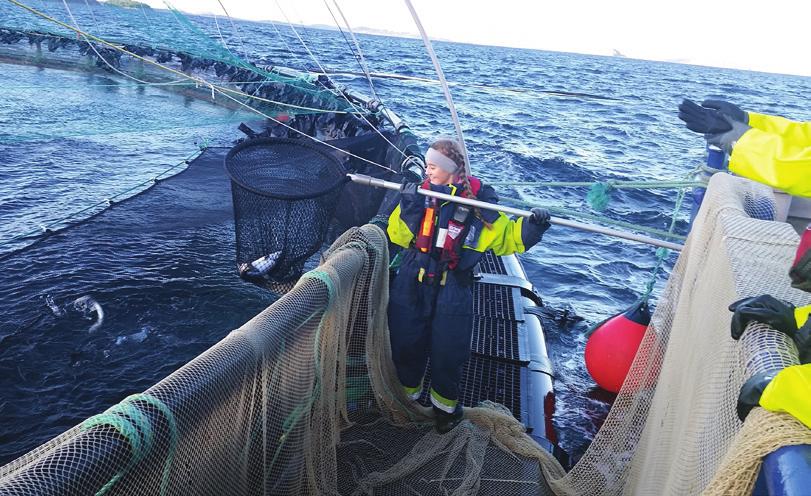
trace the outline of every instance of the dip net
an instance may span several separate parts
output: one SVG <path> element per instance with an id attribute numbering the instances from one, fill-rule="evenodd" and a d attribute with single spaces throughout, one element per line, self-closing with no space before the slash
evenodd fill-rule
<path id="1" fill-rule="evenodd" d="M 237 266 L 242 277 L 258 282 L 294 282 L 301 274 L 305 262 L 321 248 L 336 207 L 342 185 L 346 183 L 345 172 L 338 158 L 313 144 L 300 140 L 277 138 L 256 138 L 236 146 L 226 155 L 225 166 L 230 177 L 234 209 Z"/>
<path id="2" fill-rule="evenodd" d="M 789 417 L 755 409 L 742 427 L 734 412 L 738 389 L 748 376 L 762 369 L 796 363 L 796 348 L 782 335 L 762 326 L 749 329 L 741 342 L 730 340 L 728 303 L 741 297 L 769 293 L 797 304 L 809 304 L 807 295 L 791 289 L 785 276 L 798 237 L 788 225 L 750 218 L 742 199 L 747 195 L 768 198 L 771 192 L 744 180 L 719 174 L 713 178 L 693 231 L 675 267 L 630 373 L 605 423 L 584 456 L 568 475 L 553 457 L 528 436 L 506 408 L 489 402 L 465 411 L 466 420 L 445 436 L 434 432 L 429 410 L 408 400 L 400 388 L 390 358 L 386 313 L 388 297 L 388 254 L 385 233 L 371 225 L 350 229 L 323 253 L 319 267 L 304 274 L 290 292 L 207 351 L 148 390 L 128 398 L 0 469 L 0 489 L 3 494 L 389 494 L 393 495 L 476 494 L 660 494 L 739 493 L 751 489 L 760 458 L 776 446 L 810 442 L 808 430 Z"/>

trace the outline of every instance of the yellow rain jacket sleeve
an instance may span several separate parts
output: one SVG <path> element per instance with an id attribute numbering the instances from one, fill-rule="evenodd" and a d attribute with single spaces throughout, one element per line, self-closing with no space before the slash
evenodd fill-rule
<path id="1" fill-rule="evenodd" d="M 743 135 L 734 146 L 729 165 L 730 170 L 734 173 L 785 191 L 793 195 L 811 197 L 811 123 L 791 121 L 785 118 L 753 113 L 749 112 L 749 125 L 753 127 Z"/>
<path id="2" fill-rule="evenodd" d="M 788 367 L 779 372 L 766 387 L 759 402 L 762 407 L 773 412 L 785 412 L 795 417 L 811 429 L 811 363 L 807 364 Z M 811 324 L 808 317 L 811 313 L 811 305 L 801 307 L 796 307 L 795 316 L 798 328 Z"/>
<path id="3" fill-rule="evenodd" d="M 763 408 L 775 412 L 786 412 L 796 418 L 809 428 L 811 428 L 811 364 L 790 366 L 779 372 L 766 387 L 760 399 L 760 404 Z"/>
<path id="4" fill-rule="evenodd" d="M 500 212 L 498 217 L 492 224 L 492 229 L 485 227 L 482 228 L 477 243 L 475 247 L 468 247 L 480 252 L 491 250 L 498 256 L 507 255 L 515 253 L 524 253 L 525 249 L 521 235 L 524 218 L 522 217 L 516 220 L 512 220 Z"/>
<path id="5" fill-rule="evenodd" d="M 769 133 L 776 134 L 789 138 L 795 141 L 811 144 L 811 122 L 802 122 L 794 121 L 781 117 L 749 112 L 749 126 Z"/>

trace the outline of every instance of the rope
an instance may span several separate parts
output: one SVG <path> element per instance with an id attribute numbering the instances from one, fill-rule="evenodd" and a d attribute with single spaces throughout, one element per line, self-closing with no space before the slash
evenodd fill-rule
<path id="1" fill-rule="evenodd" d="M 63 4 L 74 24 L 76 28 L 76 32 L 80 34 L 99 59 L 103 61 L 111 70 L 118 74 L 142 83 L 145 82 L 133 76 L 127 74 L 121 71 L 108 62 L 97 50 L 93 44 L 89 42 L 87 35 L 81 32 L 77 21 L 68 5 L 66 0 L 62 0 Z"/>
<path id="2" fill-rule="evenodd" d="M 70 89 L 81 90 L 86 87 L 114 87 L 118 88 L 125 87 L 131 87 L 135 88 L 145 86 L 199 86 L 199 83 L 182 80 L 158 82 L 145 82 L 141 83 L 136 81 L 135 83 L 124 82 L 118 83 L 101 83 L 97 84 L 89 83 L 82 83 L 81 87 L 75 86 L 71 87 L 65 86 L 59 86 L 49 85 L 49 88 Z M 19 86 L 3 86 L 4 89 L 24 89 L 41 90 L 43 86 L 29 85 L 21 85 Z M 217 84 L 221 86 L 232 85 L 254 84 L 258 81 L 224 81 Z M 335 113 L 347 113 L 345 112 L 335 111 Z M 267 82 L 263 80 L 263 84 Z"/>
<path id="3" fill-rule="evenodd" d="M 297 54 L 293 52 L 293 51 L 280 31 L 276 25 L 276 23 L 272 21 L 267 21 L 271 25 L 275 32 L 286 48 L 288 52 L 292 57 L 294 59 L 301 61 L 301 57 Z M 306 64 L 306 60 L 302 61 L 307 65 Z"/>
<path id="4" fill-rule="evenodd" d="M 85 432 L 97 426 L 110 426 L 126 439 L 131 451 L 131 458 L 127 464 L 96 492 L 96 496 L 103 496 L 123 477 L 150 452 L 153 446 L 154 436 L 150 420 L 146 415 L 133 405 L 129 404 L 126 399 L 111 407 L 101 414 L 96 415 L 83 422 L 80 426 L 81 430 Z"/>
<path id="5" fill-rule="evenodd" d="M 89 0 L 84 0 L 84 2 L 88 9 L 91 15 L 92 20 L 95 28 L 96 26 L 97 28 L 98 23 L 96 18 L 95 15 L 93 7 L 91 7 L 88 1 Z"/>
<path id="6" fill-rule="evenodd" d="M 459 86 L 471 88 L 487 90 L 504 91 L 521 94 L 541 94 L 562 97 L 587 98 L 610 101 L 622 101 L 628 104 L 635 104 L 637 103 L 623 98 L 587 93 L 541 89 L 522 88 L 518 87 L 495 86 L 472 83 L 467 83 L 455 81 L 448 81 L 449 86 Z M 423 77 L 406 75 L 394 73 L 370 73 L 370 77 L 374 79 L 389 79 L 400 80 L 406 82 L 416 82 L 432 84 L 441 84 L 440 80 Z M 331 71 L 330 74 L 335 75 L 364 75 L 350 71 Z"/>
<path id="7" fill-rule="evenodd" d="M 300 279 L 297 285 L 302 284 L 309 279 L 314 279 L 322 282 L 328 290 L 328 302 L 326 309 L 330 307 L 336 296 L 336 289 L 332 280 L 332 276 L 328 273 L 322 270 L 314 269 L 303 274 Z"/>
<path id="8" fill-rule="evenodd" d="M 169 446 L 163 470 L 160 495 L 165 495 L 168 489 L 169 477 L 176 450 L 178 439 L 178 432 L 176 419 L 170 408 L 160 400 L 146 393 L 131 395 L 102 413 L 89 418 L 80 425 L 81 430 L 85 432 L 96 426 L 110 426 L 125 438 L 130 447 L 132 456 L 129 463 L 96 492 L 96 496 L 103 496 L 124 476 L 138 463 L 150 453 L 154 445 L 154 432 L 150 418 L 132 403 L 139 401 L 145 402 L 159 410 L 166 420 L 169 428 L 170 439 Z"/>
<path id="9" fill-rule="evenodd" d="M 656 263 L 652 271 L 644 292 L 639 300 L 647 302 L 653 290 L 654 285 L 665 259 L 666 259 L 670 252 L 670 250 L 663 248 L 657 248 L 656 253 Z M 683 201 L 686 195 L 687 188 L 681 188 L 678 193 L 671 218 L 671 222 L 669 227 L 668 232 L 672 234 L 675 228 L 678 214 L 681 209 Z"/>
<path id="10" fill-rule="evenodd" d="M 208 49 L 212 42 L 209 36 L 202 32 L 195 26 L 177 9 L 167 0 L 163 0 L 163 2 L 179 26 L 189 32 L 192 36 L 198 40 L 198 44 L 196 44 L 197 53 L 209 58 L 217 58 Z M 214 54 L 219 56 L 220 60 L 224 59 L 241 67 L 248 68 L 248 65 L 240 58 L 236 56 L 226 47 L 224 53 L 214 42 Z"/>
<path id="11" fill-rule="evenodd" d="M 532 208 L 537 207 L 545 208 L 552 213 L 567 217 L 578 217 L 591 220 L 613 226 L 622 227 L 644 233 L 651 234 L 675 240 L 684 241 L 687 237 L 660 229 L 652 228 L 624 221 L 621 221 L 598 215 L 586 213 L 579 210 L 543 205 L 513 198 L 505 197 L 504 201 L 508 203 L 512 203 L 520 206 Z"/>
<path id="12" fill-rule="evenodd" d="M 178 431 L 176 418 L 170 408 L 164 403 L 158 399 L 146 393 L 130 395 L 123 402 L 143 401 L 158 409 L 162 413 L 168 424 L 170 436 L 170 441 L 169 448 L 163 470 L 161 485 L 161 495 L 167 494 L 170 473 L 178 442 Z"/>
<path id="13" fill-rule="evenodd" d="M 229 49 L 228 51 L 231 57 L 219 58 L 230 64 L 250 71 L 267 79 L 279 81 L 280 80 L 286 84 L 292 84 L 300 91 L 310 93 L 320 98 L 325 93 L 329 94 L 332 98 L 337 96 L 338 92 L 323 88 L 314 87 L 311 83 L 307 82 L 307 86 L 313 86 L 313 88 L 300 86 L 296 83 L 302 82 L 303 79 L 278 74 L 261 69 L 255 65 L 234 55 Z M 170 6 L 170 9 L 178 23 L 182 25 L 199 39 L 210 43 L 210 36 L 197 27 L 190 21 L 178 10 Z M 202 56 L 213 59 L 217 59 L 217 57 L 205 51 Z M 329 110 L 326 112 L 348 113 L 342 109 L 333 111 Z M 336 99 L 334 103 L 339 101 Z"/>
<path id="14" fill-rule="evenodd" d="M 230 15 L 227 11 L 223 3 L 219 0 L 217 0 L 223 11 L 226 15 L 239 41 L 240 45 L 242 49 L 243 55 L 246 61 L 248 60 L 248 53 L 245 47 L 243 38 L 237 26 Z"/>
<path id="15" fill-rule="evenodd" d="M 230 55 L 236 58 L 236 57 L 228 46 L 222 34 L 222 32 L 219 25 L 218 19 L 216 15 L 213 15 L 213 20 L 214 18 L 215 25 L 220 41 L 224 48 L 228 51 Z"/>
<path id="16" fill-rule="evenodd" d="M 327 142 L 318 139 L 314 137 L 303 133 L 289 125 L 272 117 L 237 100 L 229 95 L 223 93 L 223 96 L 230 99 L 235 102 L 248 108 L 270 120 L 286 128 L 309 138 L 336 151 L 370 164 L 399 175 L 403 174 L 388 167 L 352 153 L 343 149 L 337 147 Z"/>
<path id="17" fill-rule="evenodd" d="M 494 186 L 530 186 L 551 188 L 556 187 L 587 187 L 591 188 L 586 198 L 591 207 L 597 211 L 603 211 L 607 206 L 613 189 L 662 189 L 706 187 L 706 182 L 698 181 L 674 180 L 662 181 L 626 181 L 611 180 L 607 181 L 584 182 L 544 181 L 531 182 L 517 181 L 503 181 L 487 182 Z"/>

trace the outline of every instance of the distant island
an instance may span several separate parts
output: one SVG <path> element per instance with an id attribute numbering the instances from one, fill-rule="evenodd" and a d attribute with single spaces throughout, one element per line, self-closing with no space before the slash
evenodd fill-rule
<path id="1" fill-rule="evenodd" d="M 151 7 L 145 3 L 133 0 L 106 0 L 102 2 L 106 5 L 108 5 L 123 8 L 127 8 L 131 9 L 140 8 L 151 9 Z"/>
<path id="2" fill-rule="evenodd" d="M 355 33 L 367 34 L 371 35 L 418 39 L 420 38 L 419 34 L 415 32 L 413 33 L 393 31 L 362 26 L 352 28 Z M 334 31 L 340 30 L 336 25 L 320 24 L 305 24 L 291 23 L 296 27 Z M 259 21 L 251 21 L 258 22 L 271 23 L 285 26 L 287 23 L 277 20 L 266 19 Z M 433 41 L 453 41 L 444 38 L 432 37 Z M 203 14 L 214 16 L 216 14 Z"/>

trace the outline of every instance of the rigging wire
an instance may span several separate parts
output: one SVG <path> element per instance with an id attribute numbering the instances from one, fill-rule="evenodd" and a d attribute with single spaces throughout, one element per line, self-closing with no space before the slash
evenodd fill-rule
<path id="1" fill-rule="evenodd" d="M 153 24 L 152 20 L 148 17 L 146 12 L 144 8 L 144 4 L 139 2 L 138 7 L 146 21 L 147 32 L 150 39 L 155 39 L 156 37 L 153 31 Z M 150 43 L 150 46 L 155 47 L 154 43 Z"/>
<path id="2" fill-rule="evenodd" d="M 198 28 L 177 9 L 172 6 L 168 0 L 164 0 L 164 3 L 171 12 L 177 23 L 192 34 L 200 37 L 205 40 L 209 40 L 209 35 L 205 32 Z M 267 79 L 273 79 L 269 71 L 260 68 L 246 59 L 236 56 L 228 50 L 232 57 L 228 58 L 228 62 L 232 65 L 246 69 Z M 324 87 L 320 89 L 312 89 L 298 88 L 305 92 L 318 94 L 326 92 L 335 97 L 336 92 Z M 211 54 L 205 47 L 201 52 L 203 57 L 216 59 L 219 58 L 219 54 Z M 334 112 L 345 113 L 351 113 L 337 110 Z M 284 78 L 291 79 L 289 76 L 280 75 Z M 309 72 L 306 68 L 302 72 Z M 330 110 L 321 110 L 325 112 L 330 112 Z M 263 80 L 263 84 L 267 82 Z M 189 52 L 193 54 L 196 52 Z"/>
<path id="3" fill-rule="evenodd" d="M 418 16 L 410 0 L 404 0 L 417 26 L 425 46 L 430 56 L 436 72 L 442 85 L 443 92 L 450 110 L 452 119 L 457 133 L 464 157 L 466 175 L 471 178 L 470 161 L 461 127 L 453 100 L 445 77 L 438 59 L 433 49 L 432 45 Z"/>
<path id="4" fill-rule="evenodd" d="M 292 23 L 282 8 L 278 0 L 275 0 L 275 3 L 290 27 L 304 48 L 331 84 L 337 87 L 329 76 L 320 62 L 294 27 Z M 356 112 L 358 112 L 358 116 L 376 132 L 387 143 L 398 152 L 405 159 L 410 160 L 410 156 L 405 154 L 402 150 L 393 143 L 375 126 L 369 121 L 363 113 L 343 92 L 339 91 L 339 93 Z"/>
<path id="5" fill-rule="evenodd" d="M 63 4 L 74 24 L 76 28 L 77 33 L 79 33 L 98 58 L 104 62 L 109 68 L 118 74 L 132 79 L 137 81 L 140 83 L 145 83 L 147 82 L 127 74 L 117 69 L 104 58 L 98 51 L 92 43 L 90 43 L 86 34 L 82 32 L 66 0 L 62 0 Z"/>
<path id="6" fill-rule="evenodd" d="M 246 61 L 249 61 L 248 53 L 245 47 L 244 41 L 242 36 L 238 28 L 229 14 L 221 0 L 217 0 L 224 13 L 225 13 L 233 29 L 242 49 L 243 55 Z"/>
<path id="7" fill-rule="evenodd" d="M 234 54 L 228 46 L 226 41 L 225 41 L 221 30 L 219 24 L 217 15 L 213 15 L 214 20 L 218 35 L 220 39 L 221 43 L 227 52 L 234 58 L 238 58 L 238 56 Z"/>
<path id="8" fill-rule="evenodd" d="M 335 16 L 327 1 L 328 0 L 323 0 L 324 3 L 339 30 L 349 49 L 363 72 L 366 76 L 372 94 L 374 99 L 380 101 L 373 84 L 368 70 L 365 66 L 360 48 L 355 38 L 355 46 L 357 50 L 356 52 L 353 48 L 349 40 L 341 27 L 339 22 Z M 346 24 L 346 18 L 341 14 L 345 22 Z"/>
<path id="9" fill-rule="evenodd" d="M 167 0 L 162 1 L 172 15 L 176 22 L 182 30 L 189 33 L 193 36 L 200 35 L 199 30 L 177 9 Z M 208 42 L 195 47 L 197 52 L 190 50 L 188 46 L 184 48 L 192 54 L 200 55 L 201 54 L 212 59 L 213 55 L 210 51 L 210 46 L 211 41 L 207 35 L 200 37 Z M 227 46 L 223 39 L 223 47 L 233 59 L 233 60 L 243 64 L 243 60 L 232 52 Z M 214 46 L 219 49 L 215 41 Z"/>
<path id="10" fill-rule="evenodd" d="M 83 83 L 81 88 L 92 87 L 115 87 L 119 88 L 124 87 L 159 86 L 199 86 L 199 83 L 191 82 L 185 79 L 165 82 L 149 82 L 143 83 L 135 82 L 131 84 L 127 82 L 115 83 Z M 256 84 L 258 81 L 224 81 L 217 83 L 220 86 L 235 85 Z M 2 89 L 41 89 L 41 86 L 35 85 L 16 85 L 14 86 L 4 85 Z M 70 89 L 66 87 L 60 87 L 55 85 L 50 88 Z M 80 90 L 78 87 L 73 87 L 72 89 Z M 261 100 L 260 96 L 253 99 Z M 343 112 L 334 111 L 337 113 L 347 113 Z M 323 108 L 318 110 L 324 111 Z"/>
<path id="11" fill-rule="evenodd" d="M 287 42 L 286 39 L 276 25 L 275 21 L 267 21 L 271 26 L 275 32 L 277 36 L 282 42 L 293 59 L 300 61 L 303 60 L 301 56 L 293 51 L 290 46 Z M 304 62 L 306 63 L 306 59 Z"/>
<path id="12" fill-rule="evenodd" d="M 200 78 L 186 74 L 136 54 L 94 35 L 85 32 L 78 28 L 58 20 L 23 3 L 18 0 L 7 0 L 11 3 L 49 21 L 75 32 L 79 35 L 92 39 L 102 44 L 146 63 L 204 85 L 211 88 L 212 93 L 217 93 L 231 100 L 237 104 L 307 138 L 324 145 L 338 152 L 378 167 L 398 175 L 401 173 L 383 165 L 355 154 L 312 136 L 308 135 L 293 127 L 233 97 L 229 93 L 251 98 L 251 96 L 243 92 L 221 87 Z M 124 73 L 125 78 L 138 79 Z M 314 109 L 323 112 L 323 109 Z M 280 102 L 272 102 L 284 105 Z"/>
<path id="13" fill-rule="evenodd" d="M 375 89 L 370 76 L 370 71 L 366 62 L 363 52 L 351 26 L 348 21 L 338 3 L 337 0 L 332 0 L 335 6 L 345 23 L 356 46 L 358 54 L 359 54 L 362 67 L 367 76 L 373 96 L 379 101 L 381 101 L 376 93 Z"/>
<path id="14" fill-rule="evenodd" d="M 268 115 L 263 112 L 248 105 L 221 91 L 222 95 L 240 105 L 244 106 L 249 109 L 286 128 L 309 138 L 334 150 L 386 170 L 392 172 L 397 175 L 403 174 L 381 164 L 352 153 L 348 151 L 335 146 L 327 142 L 320 140 L 316 137 L 305 134 L 289 125 Z"/>
<path id="15" fill-rule="evenodd" d="M 223 46 L 234 59 L 239 59 L 238 55 L 234 54 L 228 46 L 224 38 L 220 29 L 219 23 L 216 15 L 213 15 L 218 34 Z M 231 23 L 234 28 L 243 50 L 245 61 L 250 62 L 247 56 L 244 45 L 241 37 L 237 31 L 232 19 Z M 249 94 L 254 97 L 268 81 L 267 77 Z M 229 19 L 231 19 L 223 4 L 218 1 Z"/>
<path id="16" fill-rule="evenodd" d="M 98 23 L 96 19 L 95 14 L 93 9 L 90 5 L 88 1 L 89 0 L 84 0 L 84 2 L 88 9 L 90 13 L 91 17 L 93 21 L 94 27 L 97 27 Z"/>
<path id="17" fill-rule="evenodd" d="M 176 80 L 163 83 L 169 85 L 182 83 L 186 80 L 194 81 L 196 85 L 202 85 L 212 88 L 212 94 L 215 87 L 223 91 L 229 92 L 252 99 L 272 104 L 319 113 L 328 113 L 345 114 L 350 112 L 334 110 L 328 110 L 292 104 L 277 101 L 249 94 L 242 91 L 224 87 L 218 83 L 216 85 L 206 80 L 189 75 L 162 65 L 158 63 L 137 55 L 103 39 L 82 31 L 72 14 L 66 2 L 62 0 L 74 22 L 74 27 L 50 17 L 15 0 L 9 1 L 37 15 L 76 32 L 79 36 L 83 37 L 90 47 L 103 62 L 112 70 L 123 77 L 133 80 L 142 85 L 163 84 L 145 81 L 119 70 L 107 61 L 96 49 L 88 38 L 95 40 L 114 49 L 155 66 L 181 76 L 183 79 Z"/>

